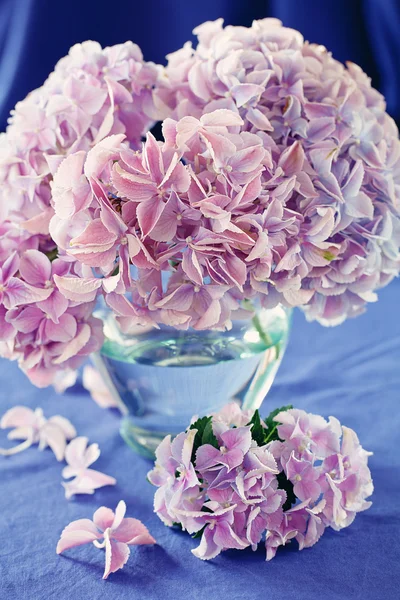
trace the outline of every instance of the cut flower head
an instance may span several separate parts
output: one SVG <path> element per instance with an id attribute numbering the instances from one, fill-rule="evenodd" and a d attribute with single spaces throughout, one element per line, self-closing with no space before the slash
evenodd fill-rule
<path id="1" fill-rule="evenodd" d="M 275 410 L 263 422 L 256 410 L 250 419 L 247 411 L 241 411 L 237 404 L 228 404 L 219 414 L 198 419 L 173 440 L 168 435 L 157 448 L 155 465 L 148 475 L 148 480 L 158 488 L 154 500 L 154 511 L 167 526 L 179 526 L 201 542 L 192 554 L 203 560 L 214 558 L 223 550 L 232 549 L 256 548 L 261 541 L 265 541 L 267 561 L 273 558 L 278 547 L 295 538 L 300 550 L 315 545 L 328 526 L 338 530 L 350 525 L 358 512 L 366 510 L 372 503 L 366 499 L 374 492 L 368 461 L 370 454 L 363 449 L 354 431 L 342 425 L 333 416 L 327 421 L 322 417 L 288 406 Z M 240 412 L 247 422 L 246 426 L 236 426 Z"/>

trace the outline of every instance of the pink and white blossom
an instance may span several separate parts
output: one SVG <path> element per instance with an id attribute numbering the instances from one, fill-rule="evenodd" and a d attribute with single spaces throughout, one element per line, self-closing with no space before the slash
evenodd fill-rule
<path id="1" fill-rule="evenodd" d="M 62 484 L 65 490 L 65 497 L 69 500 L 73 495 L 80 494 L 93 494 L 95 490 L 108 485 L 116 485 L 116 479 L 99 471 L 89 468 L 100 456 L 100 450 L 98 444 L 94 443 L 88 446 L 88 438 L 80 436 L 71 441 L 67 447 L 65 453 L 65 459 L 67 466 L 62 470 L 62 478 L 72 480 Z"/>
<path id="2" fill-rule="evenodd" d="M 23 440 L 20 444 L 9 449 L 0 448 L 0 455 L 9 456 L 24 450 L 35 444 L 39 444 L 39 450 L 43 450 L 49 446 L 59 462 L 65 458 L 68 441 L 73 440 L 77 435 L 74 427 L 68 419 L 59 415 L 52 416 L 48 419 L 44 416 L 41 407 L 34 410 L 25 406 L 14 406 L 3 415 L 0 421 L 0 428 L 5 429 L 12 428 L 7 437 L 11 440 Z"/>
<path id="3" fill-rule="evenodd" d="M 57 546 L 57 554 L 81 545 L 92 542 L 96 548 L 105 549 L 105 567 L 103 579 L 107 579 L 110 574 L 122 568 L 126 563 L 130 554 L 129 546 L 140 545 L 151 545 L 156 543 L 155 539 L 151 536 L 144 524 L 136 518 L 125 517 L 126 505 L 122 499 L 118 504 L 115 512 L 108 508 L 103 506 L 96 510 L 92 520 L 86 518 L 71 522 L 64 528 Z"/>

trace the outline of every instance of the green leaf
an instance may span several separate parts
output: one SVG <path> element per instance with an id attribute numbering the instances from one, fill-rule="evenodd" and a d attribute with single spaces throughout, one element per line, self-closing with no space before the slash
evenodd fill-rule
<path id="1" fill-rule="evenodd" d="M 218 449 L 219 447 L 218 441 L 216 437 L 213 432 L 212 425 L 212 420 L 210 417 L 210 419 L 207 423 L 203 431 L 202 440 L 202 445 L 207 444 L 209 444 Z"/>
<path id="2" fill-rule="evenodd" d="M 58 258 L 58 249 L 57 247 L 45 253 L 49 260 L 52 262 L 57 258 Z"/>
<path id="3" fill-rule="evenodd" d="M 293 486 L 292 482 L 288 479 L 283 471 L 277 475 L 278 484 L 278 488 L 283 490 L 287 493 L 287 498 L 283 506 L 283 510 L 286 511 L 290 509 L 292 505 L 296 503 L 297 498 L 293 490 Z"/>
<path id="4" fill-rule="evenodd" d="M 200 418 L 189 427 L 189 429 L 196 429 L 197 431 L 194 440 L 191 461 L 194 462 L 195 460 L 196 453 L 199 447 L 205 443 L 209 443 L 218 449 L 218 443 L 212 431 L 212 416 L 207 416 Z"/>
<path id="5" fill-rule="evenodd" d="M 274 417 L 275 417 L 281 412 L 283 412 L 293 408 L 292 404 L 276 409 L 269 414 L 264 421 L 267 427 L 266 438 L 264 444 L 275 440 L 279 440 L 279 436 L 277 430 L 278 423 L 274 421 Z"/>
<path id="6" fill-rule="evenodd" d="M 265 439 L 267 431 L 265 429 L 262 424 L 258 409 L 257 411 L 256 409 L 251 420 L 248 424 L 248 426 L 251 426 L 251 432 L 253 440 L 256 442 L 259 447 L 265 444 Z"/>
<path id="7" fill-rule="evenodd" d="M 191 430 L 196 428 L 197 432 L 194 441 L 195 445 L 197 441 L 199 446 L 200 445 L 204 430 L 211 417 L 209 417 L 205 416 L 205 417 L 200 418 L 192 424 L 191 424 L 189 428 Z"/>

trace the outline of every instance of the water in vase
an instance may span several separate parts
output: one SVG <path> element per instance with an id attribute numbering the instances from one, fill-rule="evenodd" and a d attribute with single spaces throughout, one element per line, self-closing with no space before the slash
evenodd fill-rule
<path id="1" fill-rule="evenodd" d="M 287 310 L 279 306 L 273 310 L 259 310 L 254 321 L 235 321 L 230 331 L 181 331 L 168 327 L 157 329 L 140 329 L 133 335 L 123 335 L 112 315 L 102 315 L 105 325 L 106 340 L 96 362 L 114 395 L 126 414 L 122 429 L 123 438 L 136 447 L 141 446 L 152 451 L 163 437 L 168 433 L 176 434 L 187 427 L 193 414 L 203 415 L 218 411 L 224 404 L 235 399 L 245 408 L 258 408 L 269 390 L 282 358 L 287 343 L 290 315 Z"/>

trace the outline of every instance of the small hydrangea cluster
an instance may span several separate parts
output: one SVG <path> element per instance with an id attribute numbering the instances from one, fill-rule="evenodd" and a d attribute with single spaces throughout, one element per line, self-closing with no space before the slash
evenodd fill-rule
<path id="1" fill-rule="evenodd" d="M 17 105 L 0 145 L 0 352 L 18 361 L 36 385 L 53 383 L 61 370 L 68 374 L 102 342 L 101 324 L 92 317 L 94 302 L 102 294 L 124 329 L 165 324 L 184 329 L 230 329 L 232 319 L 251 315 L 255 301 L 267 308 L 279 304 L 303 307 L 307 318 L 334 325 L 363 311 L 366 303 L 376 300 L 375 290 L 389 282 L 400 270 L 400 147 L 397 128 L 385 111 L 385 102 L 356 65 L 341 66 L 322 46 L 305 43 L 301 35 L 271 18 L 254 22 L 251 28 L 223 27 L 220 20 L 197 27 L 199 42 L 195 51 L 188 45 L 170 56 L 167 68 L 144 62 L 138 46 L 128 43 L 103 50 L 94 41 L 73 47 L 42 87 Z M 141 147 L 140 141 L 155 121 L 163 121 L 164 141 L 158 142 L 150 133 Z"/>
<path id="2" fill-rule="evenodd" d="M 366 499 L 373 493 L 373 484 L 367 458 L 373 454 L 363 449 L 354 430 L 342 425 L 336 418 L 330 417 L 328 423 L 322 416 L 310 414 L 298 409 L 290 409 L 276 415 L 274 421 L 278 423 L 277 430 L 278 439 L 267 446 L 277 461 L 278 467 L 293 487 L 293 498 L 300 501 L 285 512 L 279 527 L 266 533 L 267 561 L 275 555 L 276 549 L 291 539 L 296 539 L 301 549 L 314 545 L 320 538 L 327 527 L 339 530 L 349 526 L 353 521 L 357 513 L 368 509 L 372 503 Z"/>
<path id="3" fill-rule="evenodd" d="M 168 435 L 157 448 L 155 468 L 148 474 L 149 481 L 159 489 L 155 493 L 154 510 L 167 526 L 178 525 L 196 538 L 200 537 L 200 544 L 192 553 L 203 560 L 211 559 L 226 549 L 243 549 L 250 546 L 255 549 L 261 540 L 265 540 L 267 561 L 273 558 L 278 547 L 296 538 L 300 550 L 315 545 L 328 526 L 338 530 L 350 525 L 357 513 L 367 509 L 372 504 L 366 500 L 373 492 L 371 476 L 367 463 L 370 453 L 362 448 L 354 431 L 343 426 L 332 416 L 327 422 L 323 417 L 287 407 L 274 411 L 262 422 L 257 410 L 252 416 L 233 403 L 214 416 L 198 419 L 185 431 L 172 440 Z"/>
<path id="4" fill-rule="evenodd" d="M 125 133 L 132 147 L 139 147 L 142 136 L 162 114 L 161 90 L 157 95 L 153 89 L 163 77 L 162 68 L 152 63 L 145 63 L 139 47 L 131 42 L 104 49 L 95 41 L 74 46 L 67 57 L 63 58 L 43 86 L 18 103 L 10 119 L 7 133 L 0 137 L 0 348 L 2 355 L 19 361 L 22 368 L 36 385 L 43 386 L 55 383 L 62 389 L 60 374 L 67 375 L 82 362 L 82 358 L 98 348 L 102 340 L 102 325 L 92 315 L 94 304 L 83 299 L 71 301 L 59 291 L 55 283 L 55 276 L 79 278 L 85 275 L 84 267 L 58 248 L 49 230 L 49 224 L 54 212 L 51 187 L 54 174 L 67 155 L 78 153 L 86 154 L 93 145 L 109 134 Z"/>

